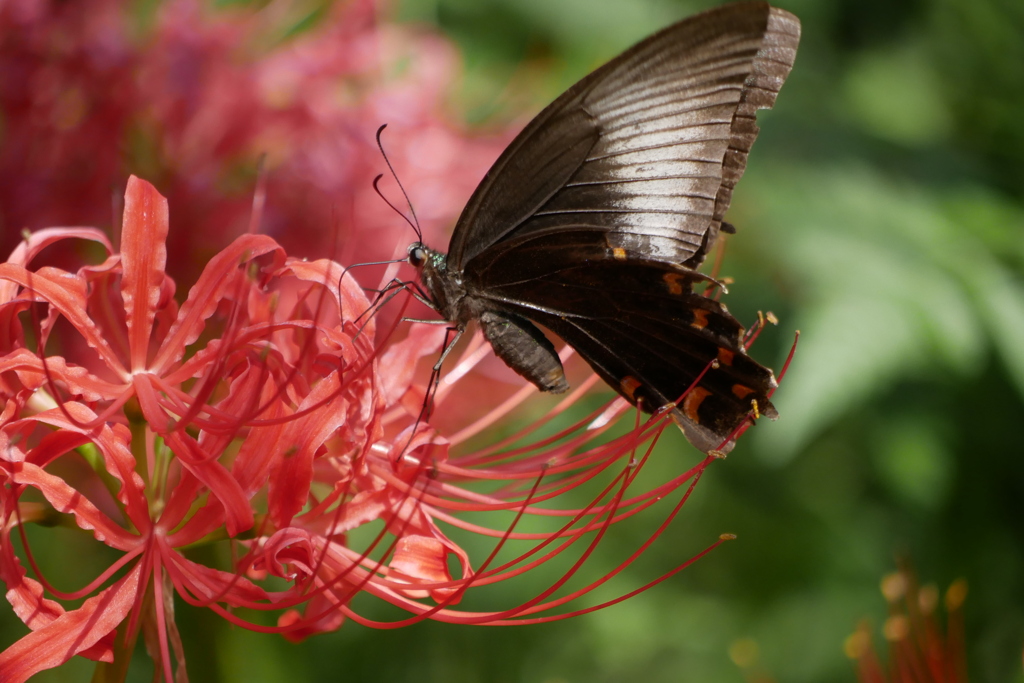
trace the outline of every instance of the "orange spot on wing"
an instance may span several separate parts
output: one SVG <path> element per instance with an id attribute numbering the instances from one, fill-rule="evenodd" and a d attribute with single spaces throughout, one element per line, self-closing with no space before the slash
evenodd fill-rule
<path id="1" fill-rule="evenodd" d="M 708 312 L 702 309 L 696 309 L 693 311 L 694 319 L 690 326 L 699 329 L 704 329 L 708 324 Z"/>
<path id="2" fill-rule="evenodd" d="M 681 274 L 672 272 L 667 272 L 663 274 L 663 279 L 668 287 L 670 294 L 677 295 L 682 295 L 684 291 L 682 283 L 683 277 Z"/>
<path id="3" fill-rule="evenodd" d="M 637 378 L 627 375 L 620 382 L 621 391 L 626 395 L 631 402 L 636 403 L 636 399 L 635 394 L 636 390 L 640 388 L 642 384 Z"/>
<path id="4" fill-rule="evenodd" d="M 742 399 L 755 392 L 750 388 L 740 384 L 734 384 L 731 389 L 732 393 L 739 398 Z"/>
<path id="5" fill-rule="evenodd" d="M 699 424 L 698 410 L 700 405 L 711 392 L 701 387 L 694 387 L 686 396 L 683 401 L 683 413 L 691 420 L 695 423 Z"/>
<path id="6" fill-rule="evenodd" d="M 736 354 L 732 351 L 721 346 L 718 351 L 717 358 L 721 364 L 731 366 L 735 355 Z"/>
<path id="7" fill-rule="evenodd" d="M 616 260 L 624 260 L 627 258 L 627 254 L 626 250 L 620 247 L 615 247 L 612 252 L 613 256 Z"/>

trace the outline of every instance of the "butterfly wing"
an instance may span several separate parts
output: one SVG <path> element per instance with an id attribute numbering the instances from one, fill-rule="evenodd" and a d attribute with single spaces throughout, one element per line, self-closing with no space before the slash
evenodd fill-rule
<path id="1" fill-rule="evenodd" d="M 768 394 L 776 384 L 771 371 L 747 357 L 742 344 L 743 329 L 721 304 L 693 292 L 693 283 L 707 279 L 696 271 L 715 240 L 756 133 L 755 111 L 772 105 L 793 64 L 800 31 L 797 18 L 762 2 L 723 6 L 675 24 L 645 40 L 580 81 L 537 116 L 501 155 L 472 197 L 456 226 L 447 259 L 449 284 L 466 292 L 454 321 L 479 316 L 492 345 L 511 366 L 548 391 L 565 388 L 556 356 L 527 320 L 545 325 L 577 350 L 606 381 L 630 401 L 650 411 L 683 397 L 672 413 L 692 443 L 704 451 L 732 448 L 728 438 L 754 408 L 774 418 Z"/>
<path id="2" fill-rule="evenodd" d="M 501 241 L 524 235 L 578 229 L 597 230 L 606 235 L 608 247 L 627 259 L 652 260 L 697 267 L 713 244 L 756 133 L 755 109 L 771 107 L 792 65 L 799 37 L 799 22 L 793 15 L 763 3 L 743 3 L 721 7 L 681 21 L 648 38 L 581 80 L 540 113 L 505 150 L 472 196 L 455 227 L 447 265 L 458 272 Z"/>
<path id="3" fill-rule="evenodd" d="M 733 443 L 727 440 L 755 406 L 761 415 L 777 416 L 767 396 L 776 384 L 771 371 L 748 357 L 742 344 L 743 328 L 721 303 L 692 292 L 692 285 L 703 277 L 685 268 L 656 261 L 624 261 L 607 257 L 602 232 L 577 230 L 521 237 L 500 244 L 500 258 L 488 261 L 474 259 L 464 274 L 472 296 L 487 309 L 504 312 L 512 320 L 526 318 L 548 327 L 580 353 L 603 379 L 631 402 L 649 411 L 681 399 L 672 414 L 693 445 L 706 452 L 715 448 L 728 453 Z M 480 290 L 472 283 L 487 282 L 486 290 Z M 519 363 L 506 359 L 514 368 Z"/>

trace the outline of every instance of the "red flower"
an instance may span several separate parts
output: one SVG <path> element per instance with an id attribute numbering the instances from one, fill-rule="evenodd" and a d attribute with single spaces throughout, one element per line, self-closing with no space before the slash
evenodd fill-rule
<path id="1" fill-rule="evenodd" d="M 373 321 L 359 331 L 351 322 L 369 305 L 358 286 L 335 263 L 289 261 L 270 237 L 246 234 L 212 259 L 180 309 L 173 299 L 174 283 L 164 274 L 168 213 L 166 200 L 149 184 L 132 177 L 127 190 L 121 252 L 114 254 L 102 233 L 87 229 L 55 229 L 33 234 L 0 269 L 0 310 L 4 333 L 0 371 L 5 405 L 0 440 L 0 473 L 5 521 L 2 570 L 13 606 L 34 632 L 0 656 L 0 668 L 14 681 L 80 653 L 109 662 L 113 655 L 113 628 L 131 615 L 129 631 L 137 628 L 143 596 L 152 590 L 165 672 L 171 671 L 166 638 L 174 623 L 166 618 L 162 593 L 171 589 L 236 606 L 269 596 L 240 576 L 194 565 L 179 550 L 217 533 L 233 537 L 254 528 L 253 497 L 266 494 L 271 523 L 286 522 L 307 497 L 314 452 L 342 426 L 364 446 L 376 431 L 384 404 L 373 396 Z M 38 491 L 54 511 L 69 515 L 99 541 L 125 554 L 115 567 L 78 592 L 66 596 L 28 576 L 13 552 L 11 536 L 25 520 L 19 502 L 28 488 Z M 110 254 L 102 264 L 72 272 L 28 267 L 41 248 L 69 236 L 94 240 Z M 59 458 L 78 457 L 92 452 L 93 476 L 74 483 L 47 470 Z M 47 589 L 64 598 L 91 594 L 123 565 L 131 569 L 72 613 L 42 596 Z M 44 355 L 30 347 L 33 334 L 39 350 L 54 340 L 70 350 L 69 356 Z M 105 483 L 109 496 L 94 501 L 96 490 Z M 37 322 L 24 331 L 26 314 Z"/>
<path id="2" fill-rule="evenodd" d="M 174 598 L 207 608 L 234 623 L 295 638 L 337 628 L 346 617 L 373 624 L 350 608 L 352 596 L 364 591 L 408 610 L 412 616 L 390 627 L 426 618 L 465 623 L 535 622 L 571 616 L 563 606 L 609 581 L 655 540 L 682 505 L 710 458 L 666 482 L 637 491 L 637 479 L 666 420 L 660 415 L 610 439 L 617 417 L 636 414 L 619 398 L 552 436 L 535 436 L 595 382 L 591 378 L 525 431 L 485 449 L 453 451 L 537 391 L 526 385 L 479 420 L 446 437 L 419 418 L 426 389 L 415 380 L 418 360 L 436 356 L 444 328 L 415 324 L 404 339 L 379 351 L 393 330 L 380 331 L 361 288 L 336 262 L 294 260 L 268 236 L 244 235 L 211 259 L 181 306 L 174 301 L 175 284 L 165 273 L 168 204 L 149 183 L 131 178 L 126 195 L 121 250 L 115 251 L 101 232 L 86 228 L 55 228 L 32 234 L 0 268 L 0 490 L 0 572 L 14 610 L 32 631 L 0 654 L 4 680 L 18 681 L 80 655 L 124 667 L 138 633 L 143 633 L 165 681 L 183 661 L 173 616 Z M 51 585 L 32 553 L 23 525 L 36 521 L 66 523 L 120 554 L 112 566 L 70 593 Z M 580 568 L 611 525 L 636 514 L 677 491 L 682 494 L 665 521 L 618 569 L 591 580 L 580 579 Z M 508 609 L 469 613 L 453 608 L 467 590 L 532 571 L 567 552 L 575 553 L 571 566 L 544 591 Z M 69 238 L 86 239 L 104 250 L 103 262 L 72 271 L 32 266 L 42 248 Z M 436 396 L 437 411 L 443 411 L 459 377 L 488 354 L 479 335 L 449 370 Z M 195 562 L 184 552 L 190 545 L 230 543 L 233 564 L 214 568 Z M 475 563 L 455 537 L 471 534 L 493 538 L 494 551 Z M 234 608 L 281 611 L 275 629 L 246 622 Z M 262 583 L 273 576 L 285 580 L 288 588 L 272 591 Z M 589 503 L 573 505 L 575 492 L 587 492 Z M 365 541 L 371 522 L 383 524 Z M 73 610 L 61 603 L 87 599 Z M 15 554 L 20 544 L 29 567 Z"/>

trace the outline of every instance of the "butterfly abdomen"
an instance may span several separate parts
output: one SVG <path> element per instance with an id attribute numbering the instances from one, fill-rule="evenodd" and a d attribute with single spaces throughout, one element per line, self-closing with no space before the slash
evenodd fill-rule
<path id="1" fill-rule="evenodd" d="M 516 372 L 530 381 L 543 391 L 555 393 L 561 393 L 569 389 L 560 360 L 553 345 L 539 329 L 527 320 L 521 317 L 492 310 L 486 310 L 478 316 L 484 335 L 492 345 L 497 356 Z"/>

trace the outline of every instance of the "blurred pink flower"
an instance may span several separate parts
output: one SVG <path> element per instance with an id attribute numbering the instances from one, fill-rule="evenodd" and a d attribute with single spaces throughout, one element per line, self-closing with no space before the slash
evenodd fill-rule
<path id="1" fill-rule="evenodd" d="M 619 599 L 569 612 L 564 606 L 609 581 L 653 543 L 679 510 L 711 458 L 646 489 L 636 482 L 667 420 L 658 415 L 612 437 L 617 418 L 637 415 L 619 398 L 554 434 L 537 436 L 596 381 L 584 382 L 523 432 L 485 448 L 453 450 L 537 393 L 531 384 L 491 403 L 481 419 L 444 436 L 419 417 L 425 391 L 417 366 L 436 357 L 444 328 L 414 324 L 404 339 L 394 343 L 355 281 L 336 262 L 294 260 L 270 237 L 246 233 L 210 260 L 180 307 L 165 269 L 168 203 L 150 184 L 132 177 L 127 186 L 120 252 L 95 228 L 51 228 L 30 235 L 0 267 L 0 504 L 0 572 L 13 608 L 31 631 L 0 654 L 4 681 L 20 681 L 78 655 L 111 664 L 103 679 L 121 681 L 140 632 L 163 680 L 174 680 L 185 664 L 173 616 L 176 597 L 245 627 L 297 638 L 338 628 L 347 617 L 370 625 L 395 626 L 427 618 L 453 622 L 498 624 L 559 619 L 623 599 L 668 577 L 693 560 Z M 29 522 L 55 523 L 84 531 L 118 555 L 111 566 L 69 593 L 50 584 L 23 531 Z M 658 527 L 613 571 L 585 580 L 579 570 L 610 527 L 676 492 L 679 498 Z M 567 552 L 574 559 L 546 589 L 506 609 L 471 613 L 454 609 L 465 591 L 533 571 Z M 32 264 L 42 249 L 72 238 L 92 242 L 104 253 L 100 263 L 72 271 Z M 441 412 L 463 376 L 489 352 L 478 335 L 448 371 L 435 399 Z M 378 625 L 352 610 L 351 599 L 364 591 L 409 611 L 405 621 Z M 186 547 L 228 543 L 230 566 L 205 566 L 184 555 Z M 495 548 L 486 558 L 473 560 L 454 535 L 491 537 Z M 279 611 L 276 628 L 247 622 L 236 608 Z"/>
<path id="2" fill-rule="evenodd" d="M 291 253 L 308 257 L 332 255 L 347 263 L 383 260 L 401 252 L 414 235 L 373 192 L 370 180 L 385 167 L 372 137 L 379 124 L 390 123 L 388 145 L 429 238 L 437 243 L 501 147 L 502 139 L 469 136 L 444 104 L 460 68 L 453 47 L 444 38 L 382 20 L 387 4 L 379 0 L 355 0 L 328 4 L 323 17 L 309 23 L 304 3 L 272 2 L 258 9 L 236 4 L 221 7 L 199 0 L 171 0 L 157 4 L 152 15 L 121 1 L 7 0 L 0 9 L 0 254 L 11 251 L 21 230 L 68 224 L 108 225 L 115 221 L 112 206 L 130 170 L 157 181 L 175 208 L 168 245 L 170 274 L 195 279 L 200 264 L 247 227 L 252 182 L 260 159 L 265 158 L 267 201 L 261 228 Z M 384 190 L 398 196 L 388 177 Z"/>

